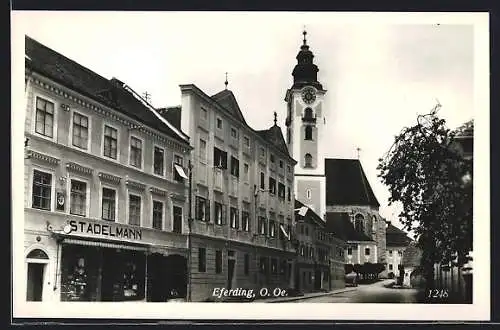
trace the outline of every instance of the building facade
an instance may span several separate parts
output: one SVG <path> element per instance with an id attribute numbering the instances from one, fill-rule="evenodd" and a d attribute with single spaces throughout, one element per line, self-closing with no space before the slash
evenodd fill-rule
<path id="1" fill-rule="evenodd" d="M 387 222 L 386 235 L 387 248 L 386 255 L 387 264 L 386 269 L 388 277 L 392 278 L 400 276 L 400 268 L 403 263 L 403 258 L 405 249 L 407 248 L 412 240 L 408 237 L 406 232 L 396 227 L 389 222 Z"/>
<path id="2" fill-rule="evenodd" d="M 191 148 L 187 136 L 166 121 L 131 89 L 115 78 L 108 80 L 26 36 L 25 75 L 26 115 L 25 119 L 24 208 L 24 245 L 25 267 L 21 281 L 25 285 L 27 301 L 165 301 L 174 296 L 186 295 L 187 269 L 187 180 L 185 165 L 189 160 Z"/>
<path id="3" fill-rule="evenodd" d="M 326 231 L 325 223 L 313 210 L 297 200 L 295 200 L 295 231 L 294 236 L 296 240 L 297 252 L 296 275 L 295 279 L 296 283 L 295 288 L 303 292 L 308 292 L 337 289 L 345 287 L 344 254 L 345 246 L 345 242 Z"/>
<path id="4" fill-rule="evenodd" d="M 275 116 L 274 125 L 266 130 L 257 131 L 248 126 L 232 92 L 226 89 L 212 96 L 206 94 L 194 85 L 181 85 L 182 100 L 180 121 L 182 130 L 191 137 L 190 143 L 193 149 L 192 166 L 192 214 L 191 297 L 194 302 L 212 299 L 215 288 L 242 288 L 255 289 L 280 287 L 293 288 L 295 250 L 290 241 L 294 212 L 293 180 L 295 161 L 289 154 Z"/>

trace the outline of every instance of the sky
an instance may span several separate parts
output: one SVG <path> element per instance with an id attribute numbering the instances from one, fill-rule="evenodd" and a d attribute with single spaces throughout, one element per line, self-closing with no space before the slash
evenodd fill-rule
<path id="1" fill-rule="evenodd" d="M 319 68 L 318 79 L 327 91 L 325 102 L 329 135 L 327 156 L 333 158 L 357 158 L 356 147 L 361 148 L 360 159 L 369 181 L 380 204 L 380 214 L 400 228 L 397 206 L 387 206 L 388 190 L 377 176 L 378 159 L 388 150 L 394 139 L 404 126 L 415 124 L 417 115 L 429 112 L 439 102 L 442 106 L 440 114 L 452 129 L 473 118 L 475 111 L 475 64 L 479 59 L 475 51 L 475 31 L 469 16 L 462 14 L 382 14 L 288 13 L 117 12 L 13 12 L 13 28 L 22 36 L 13 43 L 23 43 L 22 35 L 26 34 L 108 79 L 116 77 L 141 94 L 147 90 L 155 107 L 180 105 L 180 84 L 194 84 L 211 96 L 224 88 L 225 73 L 228 72 L 229 89 L 233 91 L 248 124 L 255 129 L 263 129 L 273 125 L 273 111 L 278 113 L 278 124 L 284 128 L 286 105 L 284 99 L 286 91 L 292 84 L 292 72 L 301 43 L 304 25 L 307 31 L 307 41 Z"/>

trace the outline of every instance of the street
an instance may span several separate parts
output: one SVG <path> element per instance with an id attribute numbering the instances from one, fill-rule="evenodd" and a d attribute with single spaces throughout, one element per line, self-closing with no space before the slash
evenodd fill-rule
<path id="1" fill-rule="evenodd" d="M 360 285 L 352 291 L 300 300 L 290 301 L 296 303 L 303 303 L 307 302 L 316 303 L 417 303 L 417 289 L 396 289 L 383 287 L 394 280 L 385 280 L 371 284 Z"/>

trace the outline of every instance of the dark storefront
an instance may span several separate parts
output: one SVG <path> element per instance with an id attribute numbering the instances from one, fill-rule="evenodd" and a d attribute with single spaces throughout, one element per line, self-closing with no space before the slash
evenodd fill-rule
<path id="1" fill-rule="evenodd" d="M 147 247 L 131 246 L 118 247 L 113 245 L 99 242 L 85 241 L 76 244 L 66 241 L 61 246 L 61 301 L 166 301 L 171 298 L 185 297 L 186 291 L 186 258 L 179 255 L 164 256 L 158 253 L 149 254 Z"/>

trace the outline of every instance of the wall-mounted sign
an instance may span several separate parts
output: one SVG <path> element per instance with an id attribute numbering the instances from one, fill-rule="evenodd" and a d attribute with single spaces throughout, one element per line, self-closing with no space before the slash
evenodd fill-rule
<path id="1" fill-rule="evenodd" d="M 56 209 L 60 211 L 64 211 L 65 207 L 65 196 L 64 192 L 57 192 L 56 197 Z"/>
<path id="2" fill-rule="evenodd" d="M 130 228 L 114 224 L 110 224 L 90 223 L 85 221 L 81 221 L 71 220 L 69 223 L 73 232 L 78 232 L 83 234 L 87 234 L 101 236 L 121 238 L 125 238 L 131 240 L 142 240 L 142 230 L 140 229 Z"/>

